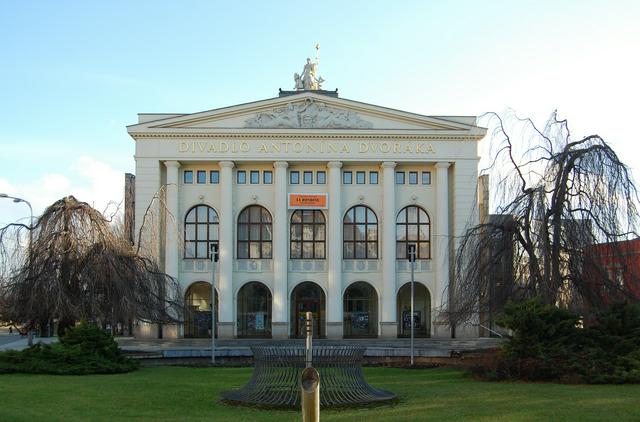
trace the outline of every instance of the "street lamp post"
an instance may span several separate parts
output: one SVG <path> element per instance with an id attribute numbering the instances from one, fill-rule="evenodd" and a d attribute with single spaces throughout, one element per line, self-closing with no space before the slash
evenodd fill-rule
<path id="1" fill-rule="evenodd" d="M 211 363 L 215 365 L 215 329 L 216 325 L 215 302 L 215 293 L 216 289 L 215 278 L 215 265 L 218 260 L 218 244 L 210 244 L 211 262 L 211 270 L 212 274 L 211 279 L 212 284 L 211 301 L 211 310 L 212 314 L 211 317 L 212 321 L 211 330 Z"/>
<path id="2" fill-rule="evenodd" d="M 0 193 L 0 198 L 12 199 L 14 203 L 25 203 L 29 208 L 30 212 L 29 227 L 28 225 L 29 235 L 29 242 L 27 251 L 28 255 L 27 260 L 28 270 L 29 274 L 31 272 L 32 254 L 32 250 L 33 236 L 32 232 L 33 226 L 33 210 L 30 202 L 22 198 L 11 196 L 4 193 Z M 30 323 L 28 331 L 28 345 L 31 346 L 33 345 L 33 331 Z"/>
<path id="3" fill-rule="evenodd" d="M 415 329 L 414 306 L 414 266 L 416 259 L 416 244 L 408 244 L 407 247 L 407 255 L 411 268 L 411 303 L 410 316 L 411 326 L 410 324 L 411 332 L 410 359 L 410 365 L 413 366 L 414 364 L 414 333 Z"/>

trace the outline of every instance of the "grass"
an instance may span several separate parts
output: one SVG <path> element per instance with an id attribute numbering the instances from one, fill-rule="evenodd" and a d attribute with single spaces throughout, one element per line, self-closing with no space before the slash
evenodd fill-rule
<path id="1" fill-rule="evenodd" d="M 17 374 L 0 375 L 0 421 L 103 421 L 124 420 L 147 421 L 272 421 L 283 422 L 301 420 L 299 411 L 270 411 L 233 407 L 218 402 L 221 391 L 240 387 L 248 380 L 252 368 L 199 368 L 159 367 L 142 369 L 131 373 L 111 375 L 67 376 Z M 419 421 L 423 420 L 526 421 L 552 420 L 557 421 L 640 420 L 640 385 L 567 385 L 536 383 L 493 383 L 476 381 L 466 378 L 459 370 L 447 369 L 414 370 L 383 368 L 364 368 L 367 379 L 372 385 L 395 392 L 400 398 L 400 403 L 391 406 L 349 410 L 321 411 L 321 421 Z"/>

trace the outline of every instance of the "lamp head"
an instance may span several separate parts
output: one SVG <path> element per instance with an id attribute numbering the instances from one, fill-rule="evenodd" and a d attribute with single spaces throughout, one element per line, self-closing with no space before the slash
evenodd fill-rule
<path id="1" fill-rule="evenodd" d="M 7 198 L 8 196 L 8 194 L 4 193 L 0 193 L 0 198 Z"/>

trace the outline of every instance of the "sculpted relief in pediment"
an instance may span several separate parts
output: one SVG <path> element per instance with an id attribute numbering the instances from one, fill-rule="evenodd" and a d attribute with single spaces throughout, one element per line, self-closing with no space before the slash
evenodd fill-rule
<path id="1" fill-rule="evenodd" d="M 321 102 L 315 101 L 312 99 L 308 99 L 303 103 L 290 103 L 283 107 L 279 107 L 268 111 L 259 113 L 255 116 L 245 121 L 245 128 L 318 128 L 363 129 L 372 128 L 372 123 L 363 119 L 355 112 L 331 107 Z"/>

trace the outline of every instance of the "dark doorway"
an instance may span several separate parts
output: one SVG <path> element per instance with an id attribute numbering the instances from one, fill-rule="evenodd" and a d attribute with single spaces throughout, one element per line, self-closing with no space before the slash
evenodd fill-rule
<path id="1" fill-rule="evenodd" d="M 270 290 L 263 284 L 259 282 L 251 282 L 243 285 L 238 294 L 237 305 L 237 333 L 239 338 L 271 338 L 272 299 Z"/>
<path id="2" fill-rule="evenodd" d="M 349 286 L 344 293 L 343 311 L 344 315 L 344 325 L 343 330 L 345 338 L 368 338 L 377 337 L 378 331 L 378 314 L 377 316 L 378 300 L 376 290 L 368 283 L 364 282 L 356 282 Z"/>
<path id="3" fill-rule="evenodd" d="M 305 320 L 306 312 L 312 312 L 313 318 L 313 336 L 316 338 L 323 338 L 326 336 L 325 329 L 325 307 L 326 301 L 324 292 L 320 286 L 312 282 L 303 282 L 293 290 L 291 298 L 292 313 L 291 317 L 292 323 L 292 328 L 291 337 L 296 338 L 305 338 Z"/>
<path id="4" fill-rule="evenodd" d="M 414 292 L 414 310 L 415 332 L 415 337 L 430 337 L 431 319 L 431 306 L 430 293 L 424 285 L 415 281 Z M 411 303 L 411 283 L 405 283 L 399 290 L 397 296 L 397 305 L 398 337 L 410 337 L 411 331 L 411 319 L 410 315 Z"/>
<path id="5" fill-rule="evenodd" d="M 207 282 L 197 282 L 190 285 L 185 294 L 184 336 L 186 338 L 211 338 L 211 284 Z M 216 317 L 218 317 L 219 306 L 219 299 L 216 291 Z M 217 336 L 217 326 L 216 328 L 216 338 Z"/>

